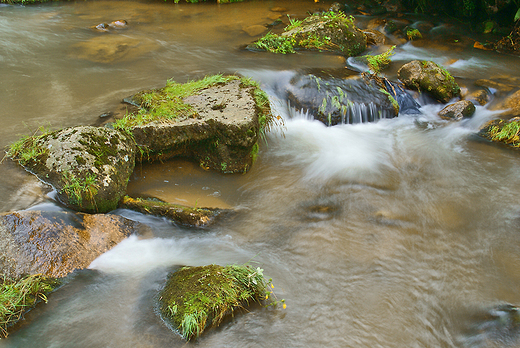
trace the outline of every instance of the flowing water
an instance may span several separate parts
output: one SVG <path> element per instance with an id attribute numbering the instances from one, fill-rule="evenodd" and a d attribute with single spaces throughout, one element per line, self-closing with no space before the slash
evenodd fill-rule
<path id="1" fill-rule="evenodd" d="M 73 274 L 65 285 L 49 297 L 49 302 L 30 312 L 21 328 L 0 342 L 0 347 L 181 347 L 187 344 L 157 317 L 153 301 L 167 274 L 178 266 L 254 262 L 273 280 L 277 297 L 286 299 L 287 308 L 254 309 L 209 332 L 194 344 L 203 347 L 517 347 L 520 341 L 487 331 L 478 314 L 499 303 L 520 304 L 520 161 L 517 152 L 483 142 L 475 135 L 480 125 L 498 114 L 486 107 L 478 107 L 474 118 L 456 123 L 443 122 L 436 114 L 442 107 L 421 99 L 421 113 L 371 123 L 328 127 L 290 109 L 277 88 L 302 68 L 358 68 L 336 55 L 314 53 L 283 56 L 241 50 L 252 38 L 241 29 L 250 25 L 270 23 L 273 5 L 286 7 L 292 17 L 303 16 L 309 10 L 328 7 L 328 2 L 280 1 L 255 1 L 226 5 L 207 4 L 187 5 L 117 1 L 95 1 L 0 7 L 0 146 L 5 146 L 23 134 L 30 134 L 42 125 L 53 128 L 96 123 L 100 114 L 115 109 L 121 99 L 139 90 L 163 85 L 169 77 L 181 82 L 208 74 L 236 72 L 257 79 L 272 98 L 273 107 L 286 123 L 270 132 L 254 167 L 248 174 L 227 176 L 205 171 L 190 162 L 179 160 L 137 167 L 127 190 L 134 195 L 150 195 L 176 203 L 237 209 L 237 216 L 207 229 L 192 230 L 152 217 L 125 210 L 113 212 L 150 225 L 152 235 L 130 237 L 93 262 L 89 269 Z M 499 75 L 520 76 L 518 58 L 456 46 L 444 47 L 406 44 L 397 48 L 388 76 L 395 79 L 395 69 L 411 59 L 430 59 L 448 66 L 459 82 L 471 90 L 475 79 Z M 37 182 L 7 160 L 0 167 L 1 210 L 24 209 L 61 209 Z M 100 33 L 90 27 L 120 19 L 127 19 L 129 28 Z M 357 18 L 362 25 L 370 18 Z M 505 96 L 495 92 L 495 101 Z"/>

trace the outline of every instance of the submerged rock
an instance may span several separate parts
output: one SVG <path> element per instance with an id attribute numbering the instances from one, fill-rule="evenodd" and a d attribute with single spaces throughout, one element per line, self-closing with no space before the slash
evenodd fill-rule
<path id="1" fill-rule="evenodd" d="M 480 311 L 472 315 L 468 324 L 464 338 L 465 346 L 472 347 L 489 347 L 498 344 L 509 347 L 517 347 L 520 340 L 520 308 L 509 304 L 500 304 L 484 311 Z"/>
<path id="2" fill-rule="evenodd" d="M 324 72 L 301 73 L 292 78 L 289 85 L 285 87 L 286 96 L 293 107 L 302 112 L 306 112 L 327 125 L 334 125 L 338 124 L 372 122 L 384 118 L 391 118 L 397 116 L 399 107 L 395 108 L 388 94 L 383 91 L 374 82 L 365 80 L 357 75 L 344 76 L 343 78 L 333 76 Z"/>
<path id="3" fill-rule="evenodd" d="M 252 267 L 231 265 L 225 267 L 217 265 L 209 265 L 200 267 L 185 267 L 176 272 L 170 273 L 164 288 L 160 293 L 159 301 L 159 308 L 161 316 L 174 329 L 178 330 L 185 339 L 189 340 L 196 339 L 208 328 L 218 326 L 224 318 L 235 313 L 237 309 L 245 308 L 266 298 L 268 284 L 264 278 L 260 268 L 253 269 Z"/>
<path id="4" fill-rule="evenodd" d="M 148 199 L 125 197 L 122 203 L 121 207 L 137 211 L 146 214 L 164 217 L 174 222 L 185 226 L 200 227 L 205 227 L 213 223 L 218 216 L 231 213 L 231 211 L 227 210 L 208 208 L 195 208 L 169 203 L 156 199 Z"/>
<path id="5" fill-rule="evenodd" d="M 429 61 L 422 61 L 414 60 L 402 66 L 398 72 L 398 77 L 405 85 L 408 88 L 425 92 L 429 94 L 440 102 L 446 103 L 455 97 L 460 96 L 460 89 L 451 74 L 445 69 L 433 62 Z"/>
<path id="6" fill-rule="evenodd" d="M 128 115 L 117 123 L 116 127 L 131 132 L 142 154 L 137 160 L 150 161 L 175 157 L 187 157 L 196 159 L 203 168 L 216 170 L 225 173 L 243 173 L 251 168 L 258 150 L 258 135 L 270 124 L 271 116 L 268 97 L 254 82 L 233 76 L 222 77 L 218 75 L 185 84 L 171 83 L 161 89 L 141 92 L 126 101 L 140 106 L 141 110 L 137 113 Z"/>
<path id="7" fill-rule="evenodd" d="M 117 208 L 118 204 L 125 193 L 128 181 L 134 167 L 135 159 L 135 146 L 131 137 L 115 130 L 88 126 L 68 128 L 38 136 L 29 137 L 19 143 L 19 149 L 12 145 L 9 155 L 34 174 L 41 180 L 53 186 L 57 191 L 57 197 L 65 205 L 75 210 L 89 213 L 106 212 Z"/>
<path id="8" fill-rule="evenodd" d="M 121 35 L 101 35 L 93 38 L 89 40 L 77 43 L 72 46 L 71 54 L 73 57 L 87 60 L 98 63 L 112 63 L 118 61 L 129 61 L 137 58 L 144 54 L 154 50 L 159 47 L 156 41 L 144 37 L 139 38 Z M 103 23 L 104 27 L 97 30 L 106 31 L 111 28 L 117 28 Z"/>
<path id="9" fill-rule="evenodd" d="M 438 114 L 442 118 L 446 120 L 460 120 L 463 118 L 471 117 L 475 112 L 475 105 L 470 101 L 466 100 L 462 100 L 449 105 L 442 109 Z"/>
<path id="10" fill-rule="evenodd" d="M 79 213 L 59 212 L 21 211 L 0 214 L 0 273 L 5 276 L 16 279 L 24 275 L 40 274 L 49 277 L 63 277 L 75 270 L 86 268 L 94 259 L 114 246 L 129 235 L 138 231 L 140 224 L 120 216 L 99 214 L 92 215 Z"/>
<path id="11" fill-rule="evenodd" d="M 519 90 L 514 93 L 503 100 L 503 102 L 496 106 L 494 109 L 501 110 L 505 110 L 501 115 L 502 117 L 507 118 L 513 117 L 520 116 L 520 90 Z"/>

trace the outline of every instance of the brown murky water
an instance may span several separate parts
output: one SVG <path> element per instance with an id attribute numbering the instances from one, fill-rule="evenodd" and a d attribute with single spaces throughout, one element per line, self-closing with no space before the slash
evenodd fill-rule
<path id="1" fill-rule="evenodd" d="M 518 153 L 475 140 L 478 126 L 495 115 L 489 109 L 479 106 L 473 119 L 450 125 L 437 117 L 438 105 L 423 105 L 422 115 L 401 117 L 372 124 L 326 127 L 303 117 L 295 118 L 275 90 L 278 83 L 289 80 L 296 68 L 341 68 L 347 63 L 340 57 L 316 53 L 282 56 L 244 51 L 241 47 L 252 40 L 243 28 L 273 22 L 271 6 L 284 6 L 294 18 L 329 3 L 300 1 L 254 1 L 229 5 L 99 1 L 60 3 L 26 7 L 0 6 L 0 93 L 1 147 L 43 125 L 53 128 L 96 123 L 99 115 L 116 107 L 120 99 L 142 89 L 164 85 L 166 78 L 184 81 L 208 74 L 238 72 L 259 80 L 286 121 L 284 135 L 272 131 L 255 167 L 246 175 L 225 176 L 203 170 L 184 160 L 137 167 L 129 186 L 129 193 L 155 196 L 175 203 L 236 208 L 239 216 L 202 231 L 186 230 L 160 219 L 122 210 L 114 212 L 152 226 L 155 236 L 144 238 L 130 237 L 92 263 L 91 269 L 77 273 L 43 305 L 30 313 L 26 324 L 0 343 L 0 347 L 181 347 L 187 343 L 163 324 L 154 311 L 154 297 L 168 270 L 180 265 L 243 263 L 253 258 L 274 281 L 276 294 L 287 301 L 287 309 L 273 308 L 252 311 L 205 335 L 196 345 L 203 347 L 493 347 L 518 346 L 518 341 L 487 335 L 485 329 L 470 335 L 472 314 L 501 302 L 520 304 L 520 164 Z M 396 68 L 411 59 L 430 59 L 448 66 L 460 83 L 473 90 L 473 80 L 498 75 L 520 76 L 517 58 L 455 46 L 447 50 L 435 45 L 406 45 L 398 47 L 388 76 L 395 77 Z M 0 167 L 0 190 L 3 211 L 14 209 L 60 209 L 42 187 L 15 166 L 5 161 Z M 99 33 L 89 27 L 125 18 L 128 28 Z M 357 18 L 362 25 L 370 18 Z M 494 93 L 495 100 L 505 95 Z"/>

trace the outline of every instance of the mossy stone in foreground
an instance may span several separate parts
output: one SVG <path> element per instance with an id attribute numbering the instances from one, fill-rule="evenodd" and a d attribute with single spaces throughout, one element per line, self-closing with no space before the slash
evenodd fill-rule
<path id="1" fill-rule="evenodd" d="M 222 266 L 214 265 L 197 267 L 185 267 L 176 272 L 170 274 L 164 289 L 160 292 L 159 305 L 162 318 L 170 324 L 174 329 L 178 329 L 181 335 L 188 340 L 196 339 L 206 328 L 219 325 L 226 316 L 252 302 L 260 302 L 267 292 L 267 283 L 263 277 L 262 270 L 245 265 L 240 266 L 234 265 Z"/>

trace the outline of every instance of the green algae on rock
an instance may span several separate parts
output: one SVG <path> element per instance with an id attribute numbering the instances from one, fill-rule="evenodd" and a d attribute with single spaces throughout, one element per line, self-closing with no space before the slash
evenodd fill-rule
<path id="1" fill-rule="evenodd" d="M 176 223 L 186 226 L 201 227 L 205 227 L 212 223 L 218 216 L 224 213 L 228 214 L 232 211 L 219 209 L 205 208 L 195 208 L 169 203 L 156 199 L 133 198 L 125 196 L 122 202 L 121 208 L 129 209 L 140 212 L 144 214 L 149 214 L 164 217 Z"/>
<path id="2" fill-rule="evenodd" d="M 460 88 L 451 74 L 446 69 L 431 61 L 422 61 L 414 60 L 402 66 L 398 71 L 398 78 L 404 83 L 406 87 L 412 89 L 427 93 L 439 101 L 445 103 L 449 102 L 452 98 L 460 96 Z"/>
<path id="3" fill-rule="evenodd" d="M 57 191 L 57 197 L 65 205 L 77 211 L 92 213 L 103 213 L 116 209 L 121 199 L 125 194 L 128 181 L 135 165 L 135 147 L 134 142 L 130 136 L 121 132 L 111 129 L 87 126 L 65 128 L 54 132 L 46 132 L 42 135 L 26 137 L 11 145 L 8 155 L 34 174 L 41 180 L 53 186 Z"/>
<path id="4" fill-rule="evenodd" d="M 224 267 L 217 265 L 210 265 L 197 267 L 185 267 L 175 272 L 169 274 L 165 287 L 160 293 L 159 301 L 159 310 L 162 317 L 173 329 L 179 330 L 180 334 L 187 340 L 193 340 L 200 336 L 207 328 L 219 325 L 226 316 L 231 315 L 238 309 L 255 302 L 260 303 L 264 298 L 269 297 L 268 282 L 264 279 L 261 268 L 255 269 L 248 265 L 229 265 Z"/>
<path id="5" fill-rule="evenodd" d="M 367 44 L 367 39 L 364 33 L 355 26 L 353 17 L 349 17 L 342 12 L 336 12 L 331 11 L 310 15 L 302 21 L 292 21 L 281 35 L 270 33 L 248 46 L 249 48 L 264 50 L 275 53 L 294 53 L 296 49 L 327 51 L 336 52 L 348 57 L 357 55 L 366 50 Z"/>
<path id="6" fill-rule="evenodd" d="M 203 168 L 216 170 L 225 173 L 243 173 L 251 168 L 258 148 L 258 136 L 267 130 L 273 119 L 267 95 L 261 90 L 256 82 L 235 76 L 213 75 L 203 79 L 182 84 L 170 80 L 164 88 L 140 92 L 124 101 L 139 106 L 138 112 L 128 114 L 114 124 L 115 128 L 130 133 L 142 154 L 136 160 L 145 161 L 163 160 L 174 157 L 187 157 L 196 159 Z"/>

